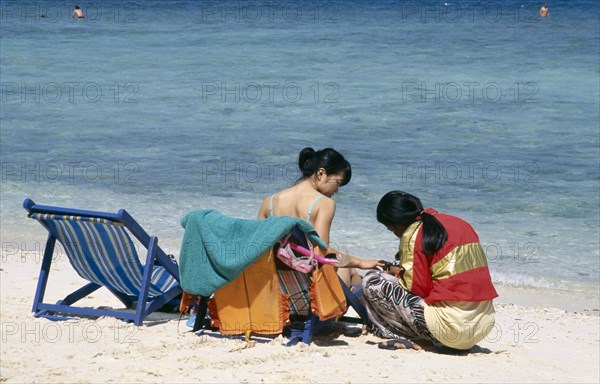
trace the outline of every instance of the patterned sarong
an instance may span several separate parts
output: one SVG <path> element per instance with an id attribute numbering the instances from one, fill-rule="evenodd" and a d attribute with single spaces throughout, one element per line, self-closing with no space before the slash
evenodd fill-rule
<path id="1" fill-rule="evenodd" d="M 428 329 L 424 318 L 423 307 L 424 302 L 423 298 L 413 294 L 402 287 L 398 282 L 396 278 L 389 274 L 376 270 L 371 270 L 363 278 L 363 294 L 366 300 L 369 319 L 373 324 L 375 335 L 385 338 L 398 338 L 421 339 L 436 341 Z"/>

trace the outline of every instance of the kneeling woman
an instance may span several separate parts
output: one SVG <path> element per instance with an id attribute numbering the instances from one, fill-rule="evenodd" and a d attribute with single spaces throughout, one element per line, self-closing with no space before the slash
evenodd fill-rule
<path id="1" fill-rule="evenodd" d="M 411 194 L 399 191 L 392 191 L 383 196 L 377 207 L 377 219 L 400 239 L 400 248 L 393 266 L 384 272 L 376 270 L 368 272 L 363 279 L 363 293 L 367 303 L 368 313 L 376 335 L 394 340 L 380 344 L 381 348 L 395 349 L 429 347 L 441 344 L 454 349 L 468 350 L 488 335 L 494 325 L 494 309 L 492 299 L 498 296 L 491 281 L 485 254 L 476 233 L 468 223 L 457 217 L 437 212 L 430 208 L 424 210 L 420 200 Z"/>

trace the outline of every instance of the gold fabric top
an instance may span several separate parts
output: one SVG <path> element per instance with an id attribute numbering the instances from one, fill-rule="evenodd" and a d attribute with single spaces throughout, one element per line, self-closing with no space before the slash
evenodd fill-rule
<path id="1" fill-rule="evenodd" d="M 475 242 L 456 246 L 445 256 L 430 266 L 431 275 L 433 281 L 444 279 L 474 269 L 487 266 L 487 261 L 484 250 L 479 242 Z M 399 250 L 401 265 L 405 270 L 399 282 L 405 289 L 412 290 L 413 279 L 414 275 L 413 267 L 415 262 L 414 258 L 417 235 L 422 224 L 420 220 L 409 226 L 402 235 Z"/>
<path id="2" fill-rule="evenodd" d="M 457 246 L 449 253 L 444 257 L 436 262 L 431 267 L 431 269 L 433 280 L 438 280 L 450 277 L 457 274 L 481 267 L 487 266 L 487 262 L 484 251 L 480 243 L 476 242 Z"/>
<path id="3" fill-rule="evenodd" d="M 418 230 L 423 223 L 420 221 L 416 221 L 407 228 L 402 235 L 399 250 L 400 259 L 402 268 L 405 270 L 402 276 L 399 280 L 399 283 L 406 289 L 411 291 L 412 287 L 413 277 L 414 252 L 417 234 L 418 234 Z"/>
<path id="4" fill-rule="evenodd" d="M 468 350 L 485 338 L 495 326 L 495 312 L 492 300 L 487 300 L 480 302 L 446 302 L 442 301 L 432 305 L 424 304 L 424 317 L 428 328 L 434 337 L 443 344 L 449 347 L 464 350 Z"/>

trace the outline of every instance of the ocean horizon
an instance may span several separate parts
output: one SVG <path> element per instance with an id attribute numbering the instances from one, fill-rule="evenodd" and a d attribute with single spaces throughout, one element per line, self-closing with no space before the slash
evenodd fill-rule
<path id="1" fill-rule="evenodd" d="M 549 2 L 551 17 L 539 18 L 540 2 L 522 1 L 473 2 L 407 1 L 110 1 L 80 3 L 87 19 L 74 21 L 70 1 L 3 1 L 0 5 L 0 157 L 2 173 L 0 203 L 3 261 L 39 262 L 45 237 L 39 225 L 28 219 L 21 203 L 28 197 L 41 204 L 105 211 L 128 210 L 171 253 L 178 255 L 183 232 L 178 220 L 193 209 L 214 209 L 235 217 L 256 218 L 262 198 L 294 183 L 300 175 L 295 162 L 302 147 L 334 147 L 352 163 L 353 179 L 336 194 L 337 210 L 331 232 L 332 245 L 363 257 L 392 259 L 399 241 L 375 220 L 375 208 L 382 195 L 398 188 L 420 197 L 425 206 L 464 218 L 474 226 L 485 249 L 494 283 L 520 287 L 598 293 L 600 278 L 600 32 L 599 2 L 584 0 Z"/>

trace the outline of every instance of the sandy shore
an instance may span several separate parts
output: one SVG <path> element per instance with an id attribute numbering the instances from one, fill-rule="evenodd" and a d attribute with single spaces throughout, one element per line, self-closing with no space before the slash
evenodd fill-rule
<path id="1" fill-rule="evenodd" d="M 332 334 L 317 337 L 311 346 L 283 347 L 281 337 L 274 339 L 257 339 L 256 347 L 239 350 L 246 344 L 238 338 L 228 338 L 213 334 L 196 335 L 189 332 L 184 319 L 179 323 L 177 315 L 156 314 L 140 328 L 111 318 L 85 319 L 56 322 L 31 317 L 31 307 L 39 270 L 39 255 L 34 252 L 24 255 L 3 247 L 0 281 L 1 303 L 0 311 L 1 339 L 0 381 L 10 383 L 35 382 L 206 382 L 323 383 L 475 382 L 598 383 L 600 378 L 598 295 L 572 297 L 569 293 L 530 291 L 497 287 L 502 296 L 496 301 L 497 323 L 491 334 L 468 354 L 460 356 L 413 350 L 391 351 L 377 349 L 378 338 L 372 335 L 361 335 L 357 326 L 337 323 Z M 60 257 L 54 265 L 46 296 L 48 301 L 62 298 L 67 289 L 73 290 L 83 282 Z M 98 291 L 85 305 L 120 307 L 120 303 L 105 291 Z"/>

